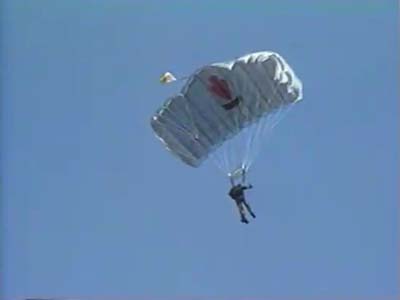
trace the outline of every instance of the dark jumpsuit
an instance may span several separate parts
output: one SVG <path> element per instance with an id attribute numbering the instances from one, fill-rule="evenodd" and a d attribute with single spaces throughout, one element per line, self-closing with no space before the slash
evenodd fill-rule
<path id="1" fill-rule="evenodd" d="M 241 185 L 242 184 L 238 184 L 238 185 L 233 186 L 229 192 L 229 196 L 233 199 L 234 199 L 239 211 L 241 219 L 242 222 L 247 223 L 248 223 L 247 219 L 246 219 L 244 207 L 246 207 L 246 208 L 252 217 L 255 218 L 255 214 L 252 211 L 248 203 L 246 202 L 244 194 L 244 190 L 251 188 L 251 185 L 250 187 Z"/>

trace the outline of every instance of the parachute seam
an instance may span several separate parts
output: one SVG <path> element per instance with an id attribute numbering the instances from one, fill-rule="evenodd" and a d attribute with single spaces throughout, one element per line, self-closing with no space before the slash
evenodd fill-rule
<path id="1" fill-rule="evenodd" d="M 219 147 L 223 146 L 223 144 L 233 138 L 236 132 L 238 131 L 232 130 L 232 126 L 229 126 L 227 122 L 221 117 L 221 115 L 216 109 L 213 105 L 210 106 L 213 108 L 211 108 L 214 113 L 217 117 L 221 124 L 224 124 L 224 126 L 228 134 L 224 136 L 221 132 L 221 135 L 220 133 L 221 141 L 214 144 L 212 148 L 210 148 L 210 155 L 217 155 L 216 152 Z M 194 75 L 207 90 L 207 85 L 198 74 Z M 211 99 L 214 101 L 218 101 L 215 97 L 211 95 Z M 230 163 L 225 160 L 224 158 L 224 163 L 228 165 Z M 217 66 L 216 69 L 218 69 Z M 206 70 L 201 70 L 204 71 Z"/>
<path id="2" fill-rule="evenodd" d="M 256 127 L 254 132 L 249 138 L 246 144 L 247 154 L 245 158 L 244 163 L 245 161 L 248 169 L 251 163 L 250 158 L 251 157 L 250 152 L 254 153 L 254 143 L 255 139 L 264 133 L 267 127 L 268 120 L 260 120 L 260 123 L 254 122 Z M 254 79 L 248 71 L 239 63 L 235 63 L 234 66 L 237 65 L 246 75 L 253 84 L 257 90 L 262 100 L 263 99 L 267 106 L 267 110 L 263 110 L 263 111 L 259 118 L 261 119 L 265 118 L 270 119 L 270 115 L 268 114 L 276 113 L 275 109 L 272 104 L 269 103 L 270 101 L 269 99 L 263 96 L 262 90 L 258 84 L 258 81 Z M 277 85 L 270 85 L 273 89 L 273 98 L 276 94 L 277 90 Z M 267 72 L 269 78 L 266 80 L 271 80 L 272 76 Z M 264 69 L 263 62 L 262 64 Z M 281 103 L 284 102 L 280 101 Z M 272 103 L 272 98 L 271 100 Z"/>
<path id="3" fill-rule="evenodd" d="M 200 139 L 196 139 L 196 140 L 200 146 L 202 146 L 207 152 L 212 145 L 212 140 L 205 132 L 202 128 L 201 126 L 197 126 L 194 121 L 193 119 L 193 125 L 195 126 L 197 131 L 203 135 L 206 139 L 205 138 L 206 145 L 202 145 L 204 144 L 200 143 Z M 191 101 L 189 96 L 188 95 L 184 95 L 184 99 L 185 97 L 190 103 L 193 107 L 195 107 L 200 117 L 207 121 L 199 111 L 198 107 L 192 103 L 195 103 Z M 190 116 L 188 117 L 194 119 L 192 118 L 194 117 Z"/>
<path id="4" fill-rule="evenodd" d="M 208 151 L 208 146 L 201 143 L 199 139 L 194 137 L 200 130 L 199 129 L 196 125 L 191 114 L 189 109 L 187 103 L 185 103 L 184 107 L 179 110 L 190 119 L 192 127 L 196 132 L 192 133 L 192 131 L 190 131 L 184 128 L 185 127 L 180 124 L 181 122 L 171 121 L 172 125 L 173 125 L 190 137 L 191 140 L 199 145 L 200 149 L 200 151 L 205 152 L 203 151 Z M 186 147 L 181 139 L 177 138 L 176 139 L 178 140 L 179 144 L 183 146 L 193 157 L 193 158 L 198 161 L 200 160 L 196 158 L 199 156 L 194 154 L 196 154 L 195 152 L 190 150 L 190 148 Z M 171 114 L 180 116 L 179 115 L 179 114 L 172 111 L 167 107 Z M 183 98 L 189 98 L 185 95 L 182 95 Z M 179 118 L 176 119 L 179 120 Z M 204 133 L 203 134 L 206 136 Z"/>
<path id="5" fill-rule="evenodd" d="M 212 105 L 212 109 L 215 114 L 220 122 L 221 122 L 228 131 L 232 131 L 232 126 L 231 126 L 222 118 L 220 113 L 215 109 L 214 105 Z M 205 88 L 206 90 L 208 87 L 207 85 L 198 74 L 193 75 L 196 77 Z M 216 97 L 215 97 L 212 95 L 210 95 L 213 101 L 214 101 L 218 102 Z M 204 69 L 203 71 L 205 71 Z M 222 135 L 221 133 L 220 135 Z"/>
<path id="6" fill-rule="evenodd" d="M 243 68 L 241 64 L 235 63 L 234 66 L 238 66 L 239 68 L 243 70 L 243 71 L 250 80 L 254 85 L 258 92 L 261 98 L 265 100 L 264 101 L 266 104 L 269 110 L 271 109 L 271 105 L 269 102 L 270 100 L 264 96 L 263 95 L 261 88 L 258 86 L 257 81 L 253 79 L 253 78 L 245 68 Z M 264 111 L 264 113 L 267 113 L 269 111 Z"/>
<path id="7" fill-rule="evenodd" d="M 161 139 L 168 151 L 174 154 L 179 157 L 183 156 L 191 160 L 195 161 L 196 159 L 195 155 L 193 155 L 193 152 L 178 139 L 175 134 L 170 133 L 166 128 L 166 125 L 162 123 L 159 119 L 163 120 L 162 119 L 166 120 L 169 118 L 158 113 L 158 119 L 153 121 L 156 122 L 160 125 L 162 130 L 167 131 L 168 137 L 174 141 L 171 141 L 179 145 L 185 150 L 188 152 L 186 153 L 185 153 L 181 151 L 172 151 L 167 143 L 164 138 L 157 134 L 158 138 Z"/>
<path id="8" fill-rule="evenodd" d="M 225 119 L 223 119 L 220 112 L 215 109 L 217 108 L 212 105 L 212 110 L 217 117 L 227 130 L 228 134 L 226 136 L 222 135 L 221 134 L 222 138 L 220 143 L 216 144 L 211 154 L 215 156 L 219 156 L 218 153 L 218 148 L 223 147 L 220 154 L 223 159 L 225 166 L 230 165 L 230 160 L 236 160 L 234 156 L 235 151 L 228 146 L 224 148 L 224 146 L 230 143 L 235 137 L 235 135 L 240 134 L 240 130 L 250 126 L 251 125 L 250 121 L 247 126 L 240 126 L 240 115 L 244 116 L 242 111 L 242 107 L 239 107 L 240 114 L 238 114 L 237 119 L 233 116 L 232 121 L 233 127 L 228 124 Z M 225 74 L 221 74 L 220 69 L 222 67 L 215 66 L 211 66 L 210 69 L 213 69 L 212 72 L 225 77 Z M 205 88 L 208 87 L 202 78 L 197 74 L 195 75 Z M 218 100 L 214 95 L 210 95 L 211 99 L 216 102 L 218 102 Z M 233 142 L 231 146 L 236 145 Z M 208 71 L 207 69 L 202 71 Z M 215 159 L 218 160 L 222 160 L 222 159 Z"/>
<path id="9" fill-rule="evenodd" d="M 191 97 L 186 93 L 185 92 L 184 97 L 188 99 L 193 108 L 195 108 L 198 114 L 205 122 L 206 123 L 210 124 L 209 119 L 205 117 L 201 109 L 200 110 L 196 103 L 196 102 L 191 100 Z M 208 141 L 209 147 L 207 144 L 207 149 L 211 149 L 214 143 L 212 138 L 210 138 L 206 132 L 202 130 L 200 126 L 196 129 L 200 132 L 205 136 Z M 193 84 L 193 80 L 191 80 L 187 85 L 187 89 L 186 89 L 187 91 L 192 84 Z"/>
<path id="10" fill-rule="evenodd" d="M 200 131 L 198 127 L 197 127 L 190 110 L 188 107 L 186 99 L 189 98 L 187 96 L 182 94 L 182 97 L 185 98 L 184 110 L 183 108 L 182 110 L 183 114 L 191 121 L 191 126 L 194 132 L 195 137 Z M 198 138 L 194 137 L 192 132 L 188 131 L 188 135 L 190 136 L 191 140 L 198 144 L 201 150 L 202 149 L 206 151 L 207 151 L 207 145 L 203 145 Z M 189 150 L 189 151 L 194 157 L 196 160 L 197 155 L 194 155 L 194 152 L 193 152 Z"/>
<path id="11" fill-rule="evenodd" d="M 281 80 L 278 80 L 275 84 L 275 89 L 274 93 L 279 95 L 279 99 L 281 103 L 286 104 L 285 98 L 282 94 L 279 88 L 279 86 L 281 82 Z M 284 65 L 279 59 L 279 58 L 274 55 L 271 55 L 277 62 L 280 66 L 282 70 L 281 73 L 283 73 L 285 69 L 284 66 Z M 270 78 L 274 78 L 273 74 L 270 73 L 263 62 L 261 65 L 264 70 L 268 75 Z"/>

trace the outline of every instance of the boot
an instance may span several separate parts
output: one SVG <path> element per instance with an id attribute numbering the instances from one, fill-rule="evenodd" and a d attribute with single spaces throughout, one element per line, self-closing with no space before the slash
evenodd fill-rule
<path id="1" fill-rule="evenodd" d="M 244 223 L 248 224 L 250 222 L 244 217 L 242 217 L 241 220 L 242 223 Z"/>

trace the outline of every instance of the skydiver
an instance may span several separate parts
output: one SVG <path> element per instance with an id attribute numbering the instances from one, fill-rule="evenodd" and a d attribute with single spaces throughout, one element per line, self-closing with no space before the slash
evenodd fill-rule
<path id="1" fill-rule="evenodd" d="M 239 211 L 241 219 L 241 222 L 244 223 L 248 224 L 249 222 L 246 217 L 244 208 L 244 206 L 253 218 L 257 218 L 256 217 L 248 203 L 247 203 L 245 199 L 244 190 L 249 189 L 253 187 L 251 184 L 247 186 L 243 185 L 239 183 L 239 184 L 233 186 L 230 190 L 228 194 L 235 202 Z"/>

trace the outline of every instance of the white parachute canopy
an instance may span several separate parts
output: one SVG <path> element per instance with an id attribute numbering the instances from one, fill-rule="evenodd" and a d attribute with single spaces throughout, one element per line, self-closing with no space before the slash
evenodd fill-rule
<path id="1" fill-rule="evenodd" d="M 203 67 L 190 76 L 180 93 L 170 98 L 160 107 L 151 120 L 151 125 L 156 135 L 164 145 L 166 149 L 190 166 L 197 167 L 210 157 L 223 172 L 233 179 L 238 178 L 244 179 L 244 175 L 248 170 L 257 154 L 265 135 L 277 124 L 291 107 L 302 99 L 302 84 L 288 64 L 279 54 L 271 52 L 259 52 L 246 55 L 232 61 L 212 64 Z M 163 84 L 176 80 L 175 76 L 168 72 L 159 79 Z"/>

